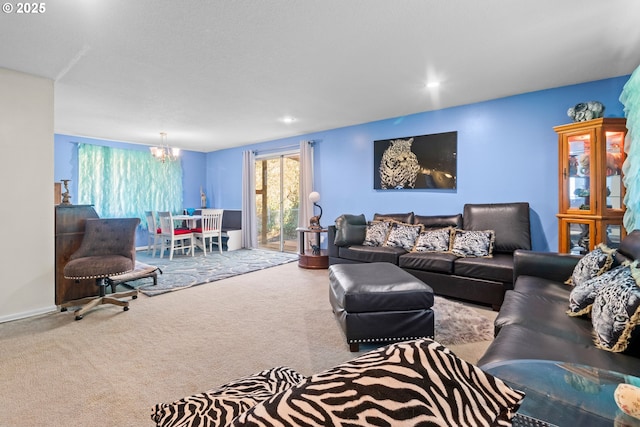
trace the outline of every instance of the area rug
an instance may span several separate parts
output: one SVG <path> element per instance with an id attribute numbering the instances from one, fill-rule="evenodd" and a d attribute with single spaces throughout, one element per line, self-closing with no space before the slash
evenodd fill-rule
<path id="1" fill-rule="evenodd" d="M 154 296 L 195 286 L 291 262 L 298 259 L 297 254 L 287 253 L 257 249 L 239 249 L 241 250 L 208 253 L 206 257 L 200 252 L 196 252 L 195 256 L 190 256 L 175 254 L 173 259 L 153 257 L 145 251 L 136 252 L 136 259 L 141 262 L 159 267 L 163 274 L 158 274 L 156 287 L 150 278 L 136 280 L 128 282 L 124 285 L 138 290 L 148 296 Z"/>
<path id="2" fill-rule="evenodd" d="M 444 345 L 457 345 L 492 340 L 494 337 L 494 331 L 493 322 L 488 318 L 483 316 L 473 309 L 458 302 L 435 296 L 433 309 L 435 317 L 435 340 Z"/>

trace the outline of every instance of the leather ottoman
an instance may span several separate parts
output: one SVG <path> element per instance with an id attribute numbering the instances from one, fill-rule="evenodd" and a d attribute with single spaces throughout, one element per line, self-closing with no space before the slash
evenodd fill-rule
<path id="1" fill-rule="evenodd" d="M 360 343 L 386 343 L 434 336 L 434 315 L 432 308 L 434 301 L 433 291 L 431 287 L 392 263 L 379 262 L 358 264 L 338 264 L 329 266 L 330 290 L 330 302 L 334 313 L 345 335 L 351 352 L 358 352 Z"/>

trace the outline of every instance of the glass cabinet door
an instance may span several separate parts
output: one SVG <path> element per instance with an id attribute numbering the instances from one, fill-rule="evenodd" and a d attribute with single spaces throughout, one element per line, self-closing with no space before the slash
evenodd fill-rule
<path id="1" fill-rule="evenodd" d="M 565 241 L 568 247 L 560 248 L 561 252 L 574 254 L 577 255 L 584 255 L 593 249 L 593 245 L 592 238 L 595 234 L 595 225 L 593 221 L 588 221 L 570 220 L 571 219 L 563 221 L 563 231 L 566 235 Z"/>
<path id="2" fill-rule="evenodd" d="M 623 151 L 624 147 L 624 141 L 625 133 L 622 131 L 607 131 L 605 134 L 606 141 L 605 146 L 605 166 L 603 170 L 605 176 L 604 181 L 606 185 L 605 192 L 605 196 L 606 210 L 615 210 L 619 211 L 623 209 L 623 205 L 624 189 L 622 181 L 622 165 L 624 157 Z"/>
<path id="3" fill-rule="evenodd" d="M 566 153 L 564 171 L 567 176 L 565 194 L 567 201 L 566 211 L 571 211 L 578 214 L 591 214 L 594 210 L 591 201 L 595 179 L 592 179 L 595 168 L 592 159 L 592 142 L 595 138 L 593 132 L 588 132 L 575 135 L 569 135 L 566 140 Z"/>

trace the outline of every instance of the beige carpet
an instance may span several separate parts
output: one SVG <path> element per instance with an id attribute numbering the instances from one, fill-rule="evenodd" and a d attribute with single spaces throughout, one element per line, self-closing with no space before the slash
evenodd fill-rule
<path id="1" fill-rule="evenodd" d="M 72 312 L 50 314 L 0 325 L 0 426 L 153 426 L 149 412 L 155 403 L 171 401 L 215 387 L 227 381 L 271 367 L 283 365 L 292 367 L 306 376 L 353 358 L 333 317 L 328 302 L 328 274 L 326 270 L 304 270 L 291 263 L 152 298 L 141 295 L 126 313 L 115 306 L 102 306 L 86 314 L 83 320 L 75 321 Z M 490 342 L 448 346 L 459 356 L 475 363 Z M 485 308 L 473 308 L 490 319 L 495 318 L 495 313 Z M 362 351 L 374 348 L 363 346 Z"/>

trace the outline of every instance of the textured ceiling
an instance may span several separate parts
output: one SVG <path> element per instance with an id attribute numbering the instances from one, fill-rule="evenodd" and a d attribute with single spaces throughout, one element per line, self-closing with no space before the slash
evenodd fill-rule
<path id="1" fill-rule="evenodd" d="M 132 0 L 57 0 L 46 2 L 46 12 L 39 14 L 0 13 L 0 66 L 55 80 L 55 132 L 147 144 L 158 144 L 160 131 L 167 132 L 170 145 L 205 152 L 544 89 L 629 74 L 640 64 L 640 0 L 544 0 L 530 1 L 498 0 Z M 440 88 L 427 90 L 423 85 L 434 78 L 442 82 Z M 288 115 L 297 119 L 288 125 L 281 120 Z"/>

